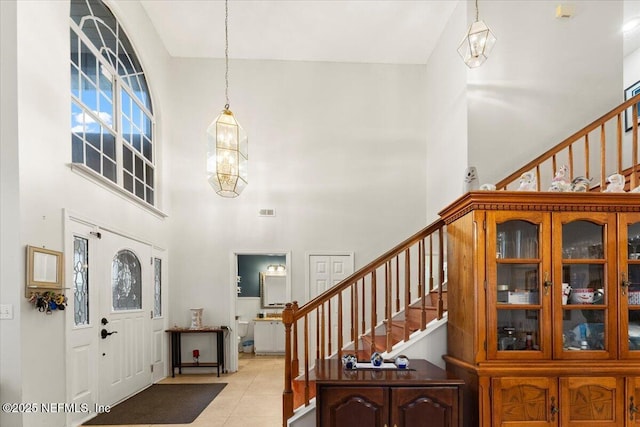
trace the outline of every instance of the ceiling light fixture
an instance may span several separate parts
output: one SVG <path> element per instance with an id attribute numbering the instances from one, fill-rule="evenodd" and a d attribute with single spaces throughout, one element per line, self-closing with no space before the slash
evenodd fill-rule
<path id="1" fill-rule="evenodd" d="M 486 24 L 479 19 L 478 0 L 475 1 L 476 15 L 475 22 L 470 26 L 465 37 L 460 44 L 458 48 L 458 52 L 466 64 L 470 68 L 475 68 L 481 65 L 485 62 L 494 46 L 496 39 Z"/>
<path id="2" fill-rule="evenodd" d="M 247 174 L 248 158 L 248 139 L 246 133 L 229 109 L 229 67 L 228 44 L 228 0 L 225 0 L 225 93 L 226 103 L 223 110 L 207 129 L 208 146 L 207 155 L 207 175 L 209 184 L 214 188 L 217 194 L 223 197 L 237 197 L 248 184 Z"/>

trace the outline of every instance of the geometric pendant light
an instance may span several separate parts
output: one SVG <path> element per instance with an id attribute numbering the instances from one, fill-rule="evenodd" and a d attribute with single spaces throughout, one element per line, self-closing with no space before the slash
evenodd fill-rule
<path id="1" fill-rule="evenodd" d="M 217 194 L 223 197 L 237 197 L 248 184 L 248 139 L 246 133 L 229 109 L 229 103 L 228 88 L 229 84 L 228 47 L 228 0 L 225 0 L 225 91 L 226 103 L 223 110 L 207 129 L 208 148 L 207 153 L 207 176 L 209 184 L 214 188 Z"/>
<path id="2" fill-rule="evenodd" d="M 485 62 L 494 46 L 496 39 L 492 32 L 484 22 L 479 20 L 478 0 L 475 1 L 476 11 L 476 20 L 469 28 L 465 37 L 460 44 L 458 48 L 458 52 L 469 68 L 475 68 L 481 65 Z"/>

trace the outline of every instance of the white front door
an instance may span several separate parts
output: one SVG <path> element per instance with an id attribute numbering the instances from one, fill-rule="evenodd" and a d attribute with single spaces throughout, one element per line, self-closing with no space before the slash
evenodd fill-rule
<path id="1" fill-rule="evenodd" d="M 99 286 L 100 305 L 99 310 L 100 323 L 99 352 L 99 404 L 111 405 L 141 390 L 151 384 L 150 342 L 151 330 L 153 276 L 151 267 L 152 259 L 152 246 L 106 231 L 101 231 L 101 257 L 102 263 L 100 272 L 102 282 Z"/>

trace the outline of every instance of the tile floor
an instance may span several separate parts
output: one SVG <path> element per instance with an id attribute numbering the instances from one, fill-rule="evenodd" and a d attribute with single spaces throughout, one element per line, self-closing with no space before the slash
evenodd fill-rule
<path id="1" fill-rule="evenodd" d="M 151 426 L 158 427 L 182 427 L 186 426 L 199 427 L 282 427 L 282 400 L 284 365 L 284 356 L 248 356 L 241 352 L 239 360 L 239 369 L 236 373 L 222 374 L 219 378 L 214 374 L 199 374 L 179 375 L 161 380 L 161 384 L 176 383 L 200 383 L 223 382 L 228 384 L 222 391 L 199 416 L 193 423 L 176 425 L 164 424 Z M 131 427 L 147 427 L 138 425 Z"/>

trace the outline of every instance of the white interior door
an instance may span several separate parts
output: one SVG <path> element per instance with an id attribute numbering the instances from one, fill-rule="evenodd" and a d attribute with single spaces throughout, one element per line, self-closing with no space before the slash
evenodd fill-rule
<path id="1" fill-rule="evenodd" d="M 313 254 L 309 256 L 309 273 L 310 299 L 312 299 L 346 278 L 353 273 L 353 255 L 319 255 Z"/>
<path id="2" fill-rule="evenodd" d="M 310 300 L 339 283 L 353 273 L 354 269 L 354 265 L 353 254 L 310 254 L 308 259 L 309 271 L 309 288 Z M 338 343 L 337 335 L 338 311 L 337 297 L 334 297 L 331 304 L 331 321 L 333 325 L 331 329 L 331 343 Z M 351 327 L 351 322 L 350 313 L 345 306 L 342 313 L 343 337 L 348 340 Z M 350 300 L 350 291 L 345 292 L 343 299 Z M 337 352 L 336 347 L 330 349 L 332 353 Z M 328 347 L 325 351 L 329 351 Z"/>
<path id="3" fill-rule="evenodd" d="M 111 405 L 141 390 L 151 384 L 150 342 L 151 332 L 152 300 L 153 276 L 151 272 L 152 252 L 149 245 L 103 230 L 101 241 L 102 263 L 100 293 L 99 384 L 99 404 Z"/>

